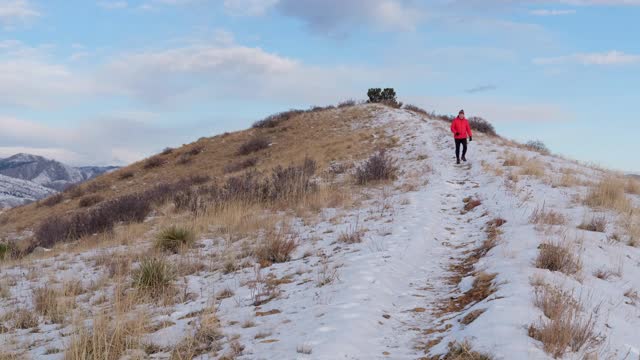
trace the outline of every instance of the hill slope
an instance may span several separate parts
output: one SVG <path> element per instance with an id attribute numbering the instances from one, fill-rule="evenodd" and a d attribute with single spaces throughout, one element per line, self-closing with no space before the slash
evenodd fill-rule
<path id="1" fill-rule="evenodd" d="M 448 124 L 418 113 L 370 104 L 295 115 L 267 129 L 256 129 L 203 140 L 163 156 L 164 166 L 147 168 L 147 161 L 94 180 L 111 185 L 95 191 L 107 198 L 153 184 L 152 180 L 182 174 L 210 174 L 226 186 L 198 190 L 198 203 L 214 192 L 224 193 L 240 180 L 223 168 L 257 155 L 263 173 L 280 164 L 300 162 L 306 154 L 317 158 L 319 174 L 309 196 L 265 206 L 244 201 L 224 207 L 218 194 L 216 209 L 194 214 L 177 210 L 181 197 L 158 207 L 143 223 L 117 227 L 112 235 L 84 237 L 76 246 L 61 244 L 45 255 L 31 256 L 2 266 L 6 295 L 0 301 L 5 327 L 0 339 L 12 351 L 40 358 L 75 358 L 87 343 L 87 334 L 115 335 L 114 329 L 127 329 L 127 341 L 108 335 L 113 353 L 152 358 L 323 359 L 411 359 L 480 352 L 493 359 L 610 358 L 639 358 L 640 340 L 634 330 L 640 326 L 640 230 L 637 225 L 640 187 L 622 176 L 536 152 L 500 138 L 475 133 L 466 164 L 455 166 Z M 397 161 L 398 179 L 355 186 L 352 175 L 375 147 L 383 147 Z M 164 262 L 175 271 L 160 295 L 150 298 L 138 284 L 139 266 L 148 266 L 149 257 Z M 171 252 L 157 250 L 157 239 L 168 224 L 193 228 L 199 235 L 194 245 Z M 267 133 L 272 146 L 246 156 L 237 155 L 238 146 Z M 42 208 L 31 206 L 9 213 L 7 219 L 27 214 L 40 219 Z M 186 168 L 172 164 L 197 146 L 200 154 Z M 62 214 L 73 210 L 73 199 L 67 198 L 49 211 Z M 86 317 L 93 330 L 71 321 L 73 313 Z M 47 278 L 28 275 L 32 266 L 47 270 Z M 22 313 L 34 309 L 38 315 L 34 320 Z M 43 302 L 43 294 L 53 294 Z"/>

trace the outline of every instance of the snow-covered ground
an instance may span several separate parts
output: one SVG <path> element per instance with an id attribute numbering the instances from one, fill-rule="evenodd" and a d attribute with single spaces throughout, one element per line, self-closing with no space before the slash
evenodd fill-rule
<path id="1" fill-rule="evenodd" d="M 396 182 L 364 190 L 364 201 L 354 210 L 325 209 L 316 222 L 295 221 L 294 225 L 300 244 L 291 261 L 264 268 L 250 267 L 226 274 L 222 271 L 200 271 L 176 280 L 186 301 L 152 311 L 152 323 L 165 325 L 145 338 L 162 349 L 149 357 L 169 358 L 169 349 L 194 332 L 194 318 L 215 303 L 224 334 L 245 346 L 238 359 L 411 359 L 446 353 L 448 343 L 468 341 L 474 349 L 491 355 L 494 359 L 551 359 L 539 342 L 528 336 L 528 328 L 544 315 L 534 304 L 533 278 L 562 287 L 582 303 L 581 313 L 594 318 L 598 344 L 567 355 L 567 359 L 581 359 L 590 354 L 606 359 L 640 359 L 640 300 L 624 296 L 640 289 L 640 249 L 609 240 L 615 231 L 615 213 L 603 212 L 610 220 L 606 233 L 589 232 L 575 228 L 594 212 L 575 199 L 588 191 L 585 186 L 555 187 L 543 177 L 521 176 L 517 182 L 509 180 L 508 172 L 517 170 L 502 165 L 507 152 L 541 160 L 551 178 L 568 168 L 585 180 L 596 181 L 602 172 L 565 160 L 513 147 L 498 140 L 477 133 L 469 147 L 468 163 L 456 166 L 448 124 L 406 111 L 378 107 L 373 126 L 381 126 L 399 141 L 392 152 L 402 173 Z M 65 255 L 32 263 L 29 267 L 2 268 L 2 278 L 11 280 L 9 296 L 0 299 L 0 316 L 18 307 L 31 307 L 30 289 L 46 282 L 78 279 L 88 288 L 102 277 L 104 269 L 94 266 L 96 259 L 129 250 L 121 247 L 91 251 L 75 256 Z M 59 359 L 68 340 L 73 326 L 41 325 L 38 331 L 22 330 L 0 331 L 0 342 L 16 350 L 27 350 L 32 358 Z M 582 269 L 574 277 L 534 267 L 541 242 L 556 240 L 575 241 L 575 248 L 582 261 Z M 459 282 L 452 282 L 452 266 L 466 258 L 487 239 L 487 222 L 497 218 L 506 220 L 496 246 L 490 249 Z M 495 274 L 489 296 L 471 301 L 457 312 L 443 312 L 443 305 L 471 291 L 477 273 Z M 556 210 L 568 219 L 565 225 L 536 226 L 529 221 L 533 211 L 543 208 Z M 196 253 L 186 256 L 220 262 L 218 255 L 226 245 L 222 239 L 202 239 Z M 99 297 L 113 293 L 111 285 L 84 296 L 81 307 L 91 310 Z M 348 244 L 338 241 L 339 236 L 356 230 L 364 232 L 362 243 Z M 474 209 L 464 212 L 464 200 L 470 197 L 482 203 Z M 604 279 L 592 275 L 602 268 L 616 274 Z M 460 320 L 472 313 L 482 313 L 466 326 Z M 223 342 L 219 355 L 228 352 L 230 342 Z M 255 307 L 261 295 L 274 298 Z M 174 255 L 171 259 L 179 263 L 181 255 Z M 219 296 L 224 289 L 229 297 Z"/>

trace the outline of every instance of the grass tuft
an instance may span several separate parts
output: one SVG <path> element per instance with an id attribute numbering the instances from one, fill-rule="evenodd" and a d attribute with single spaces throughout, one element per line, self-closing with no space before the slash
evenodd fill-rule
<path id="1" fill-rule="evenodd" d="M 174 225 L 164 229 L 157 234 L 155 244 L 157 248 L 168 252 L 177 253 L 182 249 L 191 245 L 195 242 L 196 236 L 194 230 L 184 227 Z"/>

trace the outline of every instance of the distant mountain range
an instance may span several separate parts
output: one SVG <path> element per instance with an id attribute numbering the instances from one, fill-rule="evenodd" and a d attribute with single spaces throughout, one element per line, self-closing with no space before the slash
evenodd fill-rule
<path id="1" fill-rule="evenodd" d="M 35 155 L 20 153 L 4 159 L 0 159 L 0 208 L 17 206 L 27 202 L 34 201 L 63 190 L 71 185 L 83 182 L 102 174 L 118 168 L 113 166 L 101 167 L 96 166 L 76 167 L 71 167 L 60 162 Z"/>

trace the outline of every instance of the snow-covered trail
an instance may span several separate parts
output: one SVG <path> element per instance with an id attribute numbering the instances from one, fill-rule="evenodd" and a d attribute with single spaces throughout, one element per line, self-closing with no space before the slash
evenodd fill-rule
<path id="1" fill-rule="evenodd" d="M 350 286 L 350 291 L 342 291 L 334 301 L 335 309 L 323 317 L 318 332 L 331 332 L 331 338 L 314 348 L 313 358 L 324 359 L 373 359 L 377 358 L 414 359 L 424 355 L 422 332 L 433 326 L 432 312 L 440 300 L 447 297 L 453 289 L 447 283 L 448 268 L 452 261 L 462 256 L 463 252 L 483 237 L 481 226 L 470 218 L 471 214 L 461 214 L 464 198 L 472 195 L 478 183 L 471 180 L 472 165 L 455 165 L 452 154 L 450 136 L 435 122 L 416 122 L 418 137 L 416 153 L 428 154 L 431 168 L 435 170 L 429 175 L 427 187 L 408 194 L 409 204 L 397 213 L 391 236 L 387 237 L 381 248 L 359 254 L 350 259 L 348 270 L 341 273 L 341 282 Z"/>

